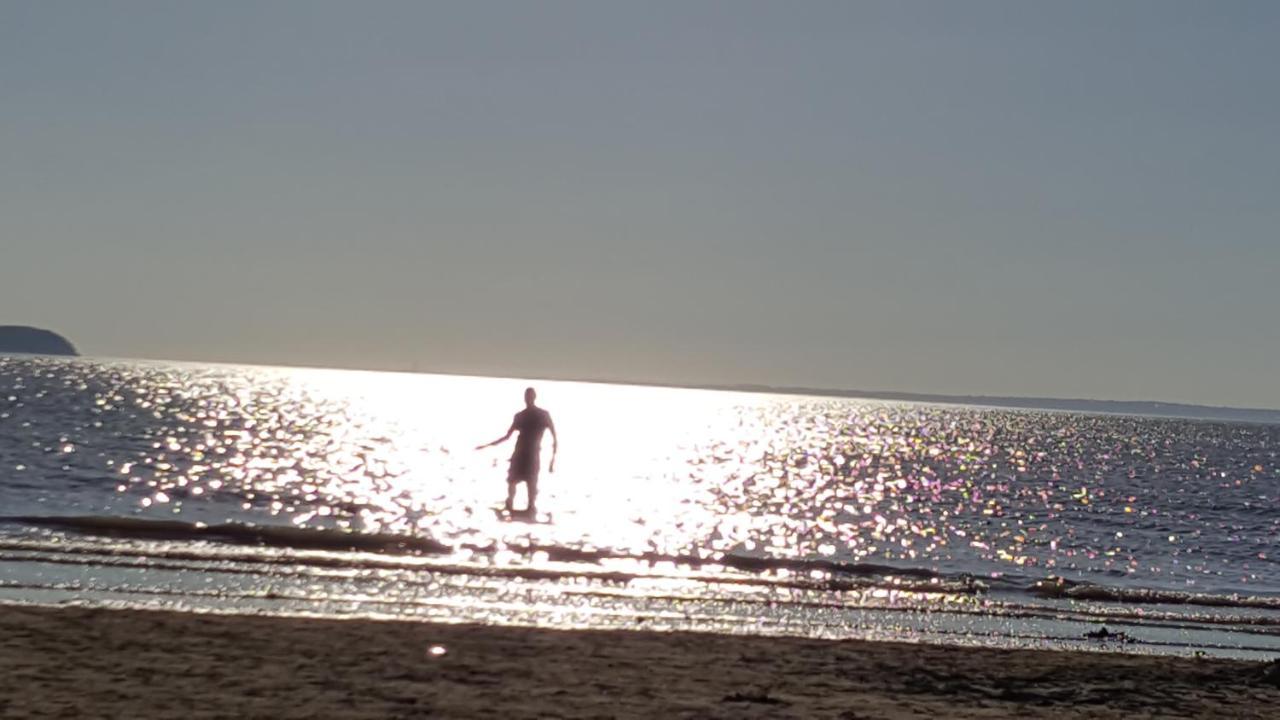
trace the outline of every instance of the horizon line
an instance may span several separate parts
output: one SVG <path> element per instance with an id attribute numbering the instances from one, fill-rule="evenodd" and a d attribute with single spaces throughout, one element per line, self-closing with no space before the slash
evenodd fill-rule
<path id="1" fill-rule="evenodd" d="M 126 360 L 257 367 L 355 371 L 559 382 L 572 382 L 765 394 L 796 395 L 941 404 L 1111 413 L 1171 417 L 1158 411 L 1197 410 L 1248 416 L 1264 416 L 1271 422 L 1280 421 L 1280 408 L 1212 405 L 1191 402 L 1143 399 L 1109 399 L 1056 397 L 1051 396 L 940 393 L 893 390 L 875 390 L 752 383 L 703 383 L 593 377 L 578 377 L 531 374 L 498 375 L 493 373 L 434 369 L 379 369 L 359 366 L 188 359 L 156 357 L 125 357 L 82 354 L 74 356 L 45 356 L 66 359 Z M 1112 410 L 1077 407 L 1086 404 L 1115 406 Z M 1214 419 L 1250 420 L 1258 417 L 1219 418 Z M 1130 406 L 1130 411 L 1120 410 L 1120 406 Z M 1175 413 L 1172 417 L 1186 417 Z"/>

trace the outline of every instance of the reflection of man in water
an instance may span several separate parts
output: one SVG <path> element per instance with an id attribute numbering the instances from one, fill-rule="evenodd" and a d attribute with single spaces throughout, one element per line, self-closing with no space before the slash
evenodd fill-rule
<path id="1" fill-rule="evenodd" d="M 517 484 L 522 481 L 526 483 L 528 500 L 525 512 L 532 513 L 536 511 L 537 482 L 540 469 L 540 450 L 543 433 L 549 429 L 553 440 L 552 457 L 549 466 L 549 472 L 554 472 L 559 440 L 549 412 L 535 405 L 536 393 L 532 387 L 525 389 L 524 398 L 527 407 L 515 415 L 512 424 L 504 436 L 490 443 L 476 447 L 480 449 L 497 445 L 507 440 L 514 433 L 519 433 L 511 459 L 507 481 L 509 486 L 504 509 L 511 513 Z"/>

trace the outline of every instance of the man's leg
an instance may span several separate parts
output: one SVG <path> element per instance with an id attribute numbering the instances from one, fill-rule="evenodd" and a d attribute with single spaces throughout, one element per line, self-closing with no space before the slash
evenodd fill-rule
<path id="1" fill-rule="evenodd" d="M 530 513 L 536 513 L 537 483 L 537 479 L 535 475 L 526 481 L 527 493 L 527 511 Z"/>
<path id="2" fill-rule="evenodd" d="M 508 482 L 508 491 L 504 507 L 507 512 L 513 512 L 513 504 L 518 480 L 509 477 Z"/>

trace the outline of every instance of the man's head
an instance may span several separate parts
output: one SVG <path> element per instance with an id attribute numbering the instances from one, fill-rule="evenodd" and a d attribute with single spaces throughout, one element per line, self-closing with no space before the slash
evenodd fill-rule
<path id="1" fill-rule="evenodd" d="M 531 407 L 534 405 L 536 398 L 536 391 L 531 386 L 524 391 L 524 399 L 527 407 Z"/>

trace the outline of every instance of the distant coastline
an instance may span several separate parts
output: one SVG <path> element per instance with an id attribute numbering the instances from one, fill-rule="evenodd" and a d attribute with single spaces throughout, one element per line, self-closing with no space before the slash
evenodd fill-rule
<path id="1" fill-rule="evenodd" d="M 206 361 L 186 359 L 148 358 L 107 358 L 103 360 L 132 360 L 189 364 L 339 369 L 374 372 L 396 372 L 474 377 L 515 378 L 531 381 L 572 382 L 631 385 L 649 387 L 825 397 L 1002 408 L 1211 420 L 1273 424 L 1280 424 L 1280 409 L 1229 407 L 1158 401 L 1077 399 L 1069 398 L 941 394 L 757 384 L 674 383 L 618 378 L 591 378 L 544 375 L 495 375 L 491 373 L 415 368 L 411 370 L 310 364 L 253 363 L 222 360 Z M 18 352 L 0 345 L 0 352 Z"/>
<path id="2" fill-rule="evenodd" d="M 855 398 L 877 400 L 967 405 L 1076 412 L 1240 421 L 1249 422 L 1280 423 L 1280 410 L 1226 407 L 1155 401 L 1119 401 L 1059 398 L 931 394 L 883 391 L 842 390 L 796 387 L 776 387 L 760 385 L 726 385 L 708 389 Z"/>
<path id="3" fill-rule="evenodd" d="M 704 384 L 651 382 L 616 379 L 543 377 L 534 379 L 688 389 L 889 401 L 1055 411 L 1245 422 L 1280 424 L 1280 409 L 1228 407 L 1157 401 L 1105 400 L 1035 397 L 939 394 L 873 390 L 839 389 L 798 386 L 777 386 L 761 384 Z M 440 374 L 464 374 L 460 373 L 435 373 Z"/>

